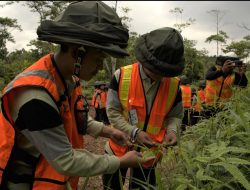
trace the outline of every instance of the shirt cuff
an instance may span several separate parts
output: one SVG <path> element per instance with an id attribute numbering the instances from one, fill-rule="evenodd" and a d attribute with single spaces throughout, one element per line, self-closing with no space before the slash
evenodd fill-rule
<path id="1" fill-rule="evenodd" d="M 172 133 L 170 132 L 174 132 L 175 134 L 177 133 L 177 129 L 181 124 L 182 120 L 178 118 L 169 118 L 167 121 L 166 125 L 167 129 L 167 134 Z"/>

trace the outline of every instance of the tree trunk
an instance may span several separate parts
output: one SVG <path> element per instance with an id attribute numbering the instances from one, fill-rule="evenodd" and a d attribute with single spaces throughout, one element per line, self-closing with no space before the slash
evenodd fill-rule
<path id="1" fill-rule="evenodd" d="M 113 76 L 115 71 L 116 71 L 116 58 L 111 57 L 113 58 L 111 58 L 112 66 L 112 71 L 111 75 Z"/>

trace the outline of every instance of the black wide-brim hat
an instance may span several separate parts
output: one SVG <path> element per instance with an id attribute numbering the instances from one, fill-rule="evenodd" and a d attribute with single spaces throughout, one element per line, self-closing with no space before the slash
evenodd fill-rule
<path id="1" fill-rule="evenodd" d="M 93 47 L 104 51 L 112 56 L 116 57 L 120 57 L 127 56 L 128 54 L 125 49 L 128 45 L 127 42 L 129 37 L 128 30 L 122 25 L 121 20 L 113 9 L 102 2 L 96 1 L 84 1 L 80 2 L 71 3 L 62 14 L 57 17 L 55 21 L 46 20 L 41 23 L 37 30 L 38 38 L 40 40 L 46 41 L 58 44 L 72 44 Z"/>
<path id="2" fill-rule="evenodd" d="M 180 33 L 175 29 L 169 27 L 165 27 L 150 32 L 143 35 L 138 39 L 135 49 L 135 55 L 138 61 L 145 67 L 154 73 L 163 76 L 173 77 L 181 74 L 184 68 L 184 46 L 183 39 Z"/>

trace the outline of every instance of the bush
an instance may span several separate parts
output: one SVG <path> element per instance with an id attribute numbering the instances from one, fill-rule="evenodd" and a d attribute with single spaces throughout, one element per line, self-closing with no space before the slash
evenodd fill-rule
<path id="1" fill-rule="evenodd" d="M 250 92 L 250 88 L 249 88 L 238 91 L 230 101 L 226 103 L 224 109 L 215 116 L 209 119 L 202 121 L 196 125 L 188 128 L 180 140 L 178 146 L 167 149 L 168 154 L 163 159 L 159 168 L 161 172 L 160 186 L 164 187 L 164 189 L 237 189 L 250 189 L 249 175 L 250 167 Z M 174 163 L 173 168 L 169 168 L 170 163 Z"/>

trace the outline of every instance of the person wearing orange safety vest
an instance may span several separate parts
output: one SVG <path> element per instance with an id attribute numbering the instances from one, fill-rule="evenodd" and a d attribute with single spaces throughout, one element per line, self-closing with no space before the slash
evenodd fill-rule
<path id="1" fill-rule="evenodd" d="M 193 112 L 191 118 L 191 125 L 193 125 L 197 123 L 202 117 L 203 109 L 203 107 L 205 103 L 205 90 L 204 90 L 206 86 L 206 81 L 204 80 L 200 80 L 198 86 L 199 84 L 198 88 L 199 87 L 198 91 L 196 91 L 194 106 Z"/>
<path id="2" fill-rule="evenodd" d="M 197 101 L 195 105 L 195 111 L 199 112 L 199 114 L 202 110 L 202 106 L 205 102 L 205 88 L 206 84 L 205 81 L 201 81 L 199 85 L 199 89 L 200 88 L 197 92 Z"/>
<path id="3" fill-rule="evenodd" d="M 84 149 L 83 134 L 89 134 L 95 137 L 101 136 L 112 139 L 122 145 L 131 145 L 127 134 L 119 130 L 109 127 L 88 117 L 88 104 L 82 93 L 80 79 L 88 81 L 93 77 L 102 66 L 103 60 L 108 53 L 116 57 L 123 57 L 128 55 L 124 49 L 127 45 L 128 39 L 128 30 L 122 26 L 120 19 L 114 10 L 102 2 L 92 1 L 71 3 L 54 21 L 48 20 L 42 21 L 37 30 L 39 40 L 61 44 L 58 52 L 46 55 L 40 59 L 14 78 L 4 89 L 1 100 L 0 125 L 0 190 L 77 190 L 79 176 L 86 177 L 104 174 L 111 174 L 115 172 L 121 167 L 137 167 L 148 160 L 142 160 L 142 155 L 135 151 L 131 151 L 121 157 L 110 155 L 96 155 Z M 91 24 L 91 30 L 88 29 Z"/>
<path id="4" fill-rule="evenodd" d="M 105 83 L 104 82 L 96 81 L 96 87 L 94 93 L 92 97 L 92 100 L 91 104 L 95 109 L 96 114 L 95 116 L 95 120 L 98 121 L 104 122 L 104 117 L 106 110 L 106 102 L 107 94 L 104 89 L 105 85 Z"/>
<path id="5" fill-rule="evenodd" d="M 210 68 L 207 73 L 206 76 L 205 100 L 206 110 L 206 114 L 205 112 L 206 117 L 209 117 L 217 113 L 222 108 L 224 103 L 228 101 L 231 96 L 232 98 L 233 92 L 233 86 L 246 87 L 248 82 L 248 81 L 245 74 L 246 70 L 246 64 L 245 64 L 238 58 L 236 57 L 220 56 L 216 58 L 216 65 Z M 234 70 L 234 69 L 238 68 L 238 72 Z"/>
<path id="6" fill-rule="evenodd" d="M 182 130 L 184 131 L 186 127 L 190 125 L 190 123 L 191 117 L 190 119 L 192 105 L 191 101 L 192 95 L 192 90 L 190 86 L 190 82 L 187 76 L 184 75 L 180 77 L 180 86 L 182 94 L 182 102 L 184 109 L 184 117 L 182 121 Z"/>
<path id="7" fill-rule="evenodd" d="M 109 125 L 110 125 L 110 124 L 107 114 L 106 107 L 106 103 L 105 105 L 105 109 L 103 109 L 103 120 L 104 124 Z M 105 104 L 107 100 L 107 95 L 109 87 L 109 83 L 105 83 L 104 89 L 105 99 Z"/>
<path id="8" fill-rule="evenodd" d="M 179 79 L 175 78 L 184 70 L 184 60 L 183 55 L 184 51 L 183 40 L 179 32 L 172 28 L 166 27 L 151 31 L 141 36 L 138 40 L 135 47 L 135 55 L 138 61 L 136 63 L 122 67 L 116 71 L 111 81 L 110 88 L 108 92 L 107 105 L 107 113 L 111 124 L 115 127 L 127 133 L 135 144 L 134 149 L 143 152 L 144 148 L 136 146 L 139 144 L 142 146 L 147 147 L 151 150 L 155 150 L 157 144 L 164 145 L 174 145 L 177 141 L 176 137 L 177 127 L 181 125 L 181 121 L 183 117 L 183 108 L 181 100 L 181 92 L 179 86 Z M 130 168 L 130 180 L 129 189 L 144 189 L 142 184 L 138 184 L 138 180 L 145 183 L 148 179 L 149 185 L 156 186 L 156 179 L 154 169 L 162 154 L 155 152 L 155 160 L 149 161 L 142 165 L 143 169 L 139 168 Z M 114 174 L 107 174 L 103 175 L 103 179 L 104 189 L 122 189 L 119 178 L 121 172 L 123 184 L 126 174 L 128 168 L 124 168 Z M 119 145 L 110 138 L 105 147 L 106 154 L 121 156 L 125 154 L 129 149 L 129 147 Z"/>

